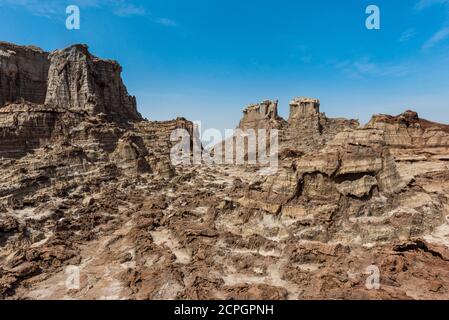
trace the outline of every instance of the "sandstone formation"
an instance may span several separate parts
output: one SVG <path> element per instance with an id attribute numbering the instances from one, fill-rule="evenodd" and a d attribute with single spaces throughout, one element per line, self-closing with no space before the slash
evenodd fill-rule
<path id="1" fill-rule="evenodd" d="M 327 118 L 325 114 L 320 112 L 320 102 L 318 99 L 304 98 L 295 98 L 290 103 L 290 113 L 288 121 L 288 127 L 285 134 L 285 144 L 290 148 L 302 150 L 319 149 L 337 133 L 347 128 L 351 129 L 359 127 L 359 123 L 357 120 L 335 119 Z"/>
<path id="2" fill-rule="evenodd" d="M 327 118 L 325 114 L 320 112 L 320 101 L 316 99 L 300 97 L 293 99 L 290 103 L 290 110 L 289 119 L 286 121 L 278 115 L 278 102 L 268 100 L 258 104 L 250 105 L 243 111 L 244 115 L 240 122 L 238 128 L 243 130 L 252 129 L 276 129 L 280 130 L 280 134 L 281 154 L 288 154 L 292 152 L 298 153 L 305 152 L 323 147 L 326 142 L 332 139 L 335 134 L 346 129 L 351 129 L 359 127 L 359 123 L 357 120 L 335 119 Z"/>
<path id="3" fill-rule="evenodd" d="M 376 115 L 363 127 L 356 120 L 330 119 L 320 112 L 320 100 L 308 98 L 292 99 L 289 120 L 282 119 L 277 112 L 278 101 L 265 101 L 246 108 L 238 129 L 279 130 L 279 169 L 269 176 L 260 174 L 265 168 L 258 165 L 213 165 L 173 166 L 170 160 L 170 150 L 176 141 L 169 140 L 173 130 L 184 129 L 193 134 L 193 123 L 183 118 L 162 122 L 143 120 L 120 78 L 120 66 L 115 62 L 96 58 L 81 44 L 48 54 L 37 48 L 0 43 L 0 298 L 5 299 L 449 299 L 449 126 L 422 119 L 411 110 L 397 116 Z M 380 288 L 374 289 L 366 284 L 374 268 L 380 272 Z M 66 284 L 73 269 L 79 274 L 79 285 Z"/>
<path id="4" fill-rule="evenodd" d="M 50 64 L 48 58 L 48 54 L 40 49 L 32 46 L 27 47 L 23 47 L 4 42 L 0 42 L 0 107 L 7 103 L 20 102 L 22 100 L 35 103 L 44 103 L 46 95 L 47 81 L 48 72 Z"/>
<path id="5" fill-rule="evenodd" d="M 48 73 L 48 84 L 45 104 L 64 107 L 76 111 L 86 111 L 89 115 L 93 115 L 103 113 L 111 117 L 113 121 L 134 120 L 141 120 L 141 116 L 137 111 L 135 97 L 129 96 L 120 76 L 121 68 L 117 62 L 108 60 L 103 60 L 93 56 L 88 51 L 87 45 L 76 45 L 63 50 L 57 50 L 49 55 L 50 65 Z"/>
<path id="6" fill-rule="evenodd" d="M 238 128 L 245 130 L 252 129 L 257 130 L 259 129 L 280 128 L 284 125 L 284 121 L 278 114 L 278 101 L 273 101 L 267 100 L 261 103 L 250 105 L 242 111 L 244 115 L 241 120 Z"/>

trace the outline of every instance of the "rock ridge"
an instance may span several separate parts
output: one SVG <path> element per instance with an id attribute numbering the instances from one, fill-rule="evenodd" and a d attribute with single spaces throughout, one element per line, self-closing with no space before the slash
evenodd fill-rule
<path id="1" fill-rule="evenodd" d="M 137 110 L 135 99 L 129 95 L 120 76 L 121 68 L 119 63 L 94 57 L 83 44 L 47 53 L 35 47 L 24 47 L 0 42 L 0 299 L 190 299 L 194 300 L 209 299 L 449 299 L 449 126 L 420 118 L 416 112 L 408 111 L 398 116 L 376 115 L 363 127 L 356 120 L 327 118 L 318 99 L 302 97 L 291 99 L 289 119 L 285 120 L 278 115 L 278 100 L 268 100 L 246 107 L 238 129 L 279 130 L 279 161 L 277 171 L 268 176 L 259 174 L 266 169 L 261 165 L 173 165 L 170 160 L 172 145 L 171 132 L 184 128 L 192 137 L 193 123 L 183 118 L 166 121 L 143 120 Z M 367 289 L 367 279 L 377 268 L 381 275 L 379 291 Z M 80 271 L 79 287 L 67 287 L 67 276 L 73 270 Z"/>

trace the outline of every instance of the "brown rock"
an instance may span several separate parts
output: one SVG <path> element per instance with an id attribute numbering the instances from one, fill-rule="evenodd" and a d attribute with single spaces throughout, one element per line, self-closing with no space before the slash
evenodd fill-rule
<path id="1" fill-rule="evenodd" d="M 47 85 L 47 77 L 50 64 L 48 60 L 48 54 L 40 49 L 32 46 L 23 47 L 4 42 L 0 42 L 0 108 L 6 104 L 25 101 L 42 104 L 45 100 Z"/>
<path id="2" fill-rule="evenodd" d="M 48 88 L 45 103 L 77 111 L 84 111 L 91 115 L 103 113 L 109 116 L 113 121 L 130 121 L 142 119 L 136 108 L 136 98 L 129 96 L 120 76 L 121 68 L 117 62 L 108 60 L 103 60 L 93 56 L 88 51 L 87 45 L 75 45 L 63 50 L 58 50 L 50 54 L 50 66 L 48 74 Z"/>

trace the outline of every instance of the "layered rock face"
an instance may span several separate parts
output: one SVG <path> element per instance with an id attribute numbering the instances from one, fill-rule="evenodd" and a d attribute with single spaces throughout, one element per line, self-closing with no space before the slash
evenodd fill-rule
<path id="1" fill-rule="evenodd" d="M 47 85 L 47 77 L 50 64 L 48 58 L 48 54 L 40 49 L 35 47 L 23 47 L 8 43 L 0 42 L 0 107 L 7 103 L 11 103 L 25 101 L 41 104 L 45 101 Z"/>
<path id="2" fill-rule="evenodd" d="M 319 112 L 319 100 L 300 97 L 292 101 L 289 122 L 281 130 L 281 147 L 302 151 L 289 153 L 282 162 L 277 174 L 267 178 L 255 178 L 237 201 L 239 205 L 249 211 L 260 209 L 267 216 L 272 215 L 276 217 L 272 226 L 278 228 L 277 237 L 285 237 L 286 244 L 293 240 L 290 262 L 299 264 L 303 268 L 311 264 L 326 265 L 335 257 L 352 256 L 359 248 L 371 257 L 390 244 L 413 239 L 424 248 L 430 244 L 415 239 L 425 239 L 431 243 L 440 245 L 446 250 L 449 244 L 448 209 L 448 193 L 444 190 L 449 172 L 447 162 L 449 153 L 447 135 L 447 126 L 422 119 L 415 112 L 407 111 L 399 116 L 377 115 L 365 126 L 359 127 L 357 120 L 329 119 Z M 426 290 L 413 289 L 405 295 L 415 298 L 427 296 Z M 335 252 L 335 243 L 348 245 L 344 254 Z M 286 267 L 284 275 L 292 280 L 286 273 L 295 271 L 293 267 Z M 403 279 L 404 273 L 400 271 L 395 279 Z M 446 284 L 438 283 L 437 288 L 447 288 Z M 441 296 L 448 297 L 448 290 L 444 289 Z M 342 297 L 346 294 L 338 290 L 337 296 Z M 313 285 L 306 281 L 311 291 Z M 387 269 L 382 269 L 382 273 L 388 273 Z M 260 223 L 264 226 L 265 216 Z M 326 284 L 316 280 L 321 286 Z M 399 286 L 404 287 L 402 281 Z"/>
<path id="3" fill-rule="evenodd" d="M 76 111 L 84 111 L 91 115 L 102 113 L 106 114 L 115 121 L 133 121 L 142 119 L 137 110 L 135 97 L 129 96 L 120 76 L 121 72 L 121 67 L 116 61 L 103 60 L 93 56 L 88 51 L 87 46 L 81 45 L 76 45 L 69 48 L 53 52 L 49 57 L 50 61 L 50 66 L 48 74 L 48 88 L 45 103 L 50 105 L 59 106 Z"/>
<path id="4" fill-rule="evenodd" d="M 37 48 L 31 47 L 21 47 L 10 44 L 1 44 L 8 56 L 3 55 L 0 75 L 14 91 L 0 90 L 2 101 L 8 101 L 12 95 L 19 103 L 6 103 L 0 109 L 0 158 L 18 160 L 28 159 L 33 154 L 47 150 L 48 155 L 32 160 L 33 166 L 29 167 L 30 175 L 42 176 L 47 181 L 60 179 L 72 165 L 72 161 L 78 165 L 75 174 L 66 176 L 67 181 L 76 180 L 94 168 L 115 168 L 111 171 L 116 175 L 132 176 L 140 174 L 150 174 L 162 178 L 173 177 L 174 171 L 169 159 L 171 146 L 170 133 L 177 127 L 192 131 L 192 124 L 184 119 L 162 122 L 141 121 L 141 116 L 137 111 L 135 98 L 128 95 L 127 91 L 120 77 L 121 67 L 113 61 L 99 59 L 91 55 L 85 45 L 76 45 L 48 54 Z M 23 194 L 21 190 L 35 190 L 27 184 L 35 182 L 26 180 L 13 187 L 17 176 L 13 176 L 5 185 L 2 195 L 8 202 L 20 201 L 27 193 Z M 59 170 L 51 169 L 58 154 L 65 152 L 66 149 L 70 155 L 57 160 Z M 17 72 L 14 79 L 5 67 L 15 66 Z M 19 84 L 15 88 L 11 84 Z"/>
<path id="5" fill-rule="evenodd" d="M 183 118 L 161 122 L 142 120 L 120 78 L 120 68 L 117 63 L 93 57 L 85 46 L 77 45 L 48 54 L 39 49 L 2 44 L 0 72 L 1 85 L 0 132 L 0 299 L 430 299 L 449 299 L 449 126 L 418 118 L 418 113 L 409 111 L 397 116 L 375 115 L 365 127 L 352 120 L 327 118 L 320 110 L 319 99 L 293 98 L 288 122 L 278 116 L 277 101 L 266 101 L 245 108 L 239 129 L 279 130 L 279 168 L 269 176 L 260 174 L 267 169 L 260 165 L 214 165 L 173 166 L 169 154 L 175 142 L 169 138 L 175 129 L 186 129 L 192 136 L 194 124 Z M 380 273 L 379 290 L 369 288 L 366 281 L 375 267 Z M 79 288 L 65 285 L 74 267 L 80 274 Z"/>
<path id="6" fill-rule="evenodd" d="M 54 140 L 68 139 L 77 142 L 90 140 L 98 141 L 106 151 L 113 151 L 120 136 L 119 129 L 121 123 L 140 121 L 142 117 L 137 111 L 135 97 L 129 96 L 120 76 L 121 68 L 117 62 L 97 58 L 90 54 L 86 45 L 75 45 L 63 50 L 58 50 L 50 54 L 34 47 L 22 47 L 1 42 L 0 47 L 0 116 L 1 126 L 0 157 L 14 157 L 21 156 Z M 117 127 L 112 133 L 91 125 L 87 127 L 84 133 L 77 132 L 71 129 L 96 118 L 95 122 L 109 122 Z"/>
<path id="7" fill-rule="evenodd" d="M 308 98 L 300 97 L 302 98 L 295 98 L 290 102 L 290 106 L 289 123 L 292 124 L 299 122 L 301 122 L 305 119 L 309 118 L 311 119 L 315 118 L 319 119 L 320 106 L 320 102 L 318 99 Z M 317 123 L 315 123 L 310 127 L 317 126 Z M 319 126 L 315 129 L 319 130 Z"/>
<path id="8" fill-rule="evenodd" d="M 0 109 L 0 157 L 11 158 L 17 158 L 24 155 L 29 152 L 40 147 L 42 142 L 46 140 L 50 141 L 59 118 L 65 111 L 61 109 L 28 103 L 21 104 L 12 104 Z"/>
<path id="9" fill-rule="evenodd" d="M 244 130 L 253 129 L 257 130 L 264 129 L 268 130 L 273 129 L 279 129 L 280 154 L 285 154 L 306 152 L 323 147 L 327 141 L 331 140 L 338 132 L 359 127 L 359 123 L 357 120 L 337 119 L 327 118 L 325 114 L 320 112 L 320 101 L 317 99 L 301 97 L 295 98 L 290 102 L 290 112 L 288 122 L 278 115 L 278 101 L 273 101 L 267 100 L 258 104 L 249 105 L 243 112 L 243 117 L 240 122 L 238 128 Z"/>
<path id="10" fill-rule="evenodd" d="M 321 147 L 337 133 L 347 128 L 356 128 L 360 125 L 357 120 L 335 119 L 327 118 L 325 114 L 320 112 L 320 100 L 311 98 L 295 98 L 290 103 L 290 113 L 288 121 L 288 127 L 285 133 L 285 145 L 294 149 L 298 149 L 303 151 Z"/>
<path id="11" fill-rule="evenodd" d="M 449 138 L 449 126 L 422 119 L 420 119 L 417 113 L 412 111 L 407 111 L 395 117 L 387 115 L 375 115 L 365 127 L 383 130 L 385 134 L 385 143 L 394 149 L 421 148 L 435 148 L 440 147 L 444 148 L 448 146 Z"/>
<path id="12" fill-rule="evenodd" d="M 278 114 L 278 101 L 273 101 L 267 100 L 261 103 L 250 105 L 244 109 L 243 113 L 244 115 L 239 124 L 238 128 L 243 130 L 254 129 L 256 130 L 261 129 L 268 129 L 272 128 L 274 129 L 282 127 L 284 125 L 284 121 Z"/>

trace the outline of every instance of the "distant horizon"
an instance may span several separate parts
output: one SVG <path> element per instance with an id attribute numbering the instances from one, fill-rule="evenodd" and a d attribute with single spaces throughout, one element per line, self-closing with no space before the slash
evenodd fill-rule
<path id="1" fill-rule="evenodd" d="M 91 53 L 99 58 L 115 60 L 123 67 L 122 76 L 129 93 L 137 98 L 138 109 L 142 116 L 151 120 L 160 121 L 183 117 L 192 121 L 202 121 L 204 128 L 231 129 L 236 128 L 245 106 L 267 100 L 279 100 L 279 116 L 288 119 L 290 99 L 305 96 L 321 99 L 321 109 L 328 117 L 358 119 L 361 125 L 366 124 L 374 114 L 398 115 L 407 110 L 416 111 L 421 118 L 441 123 L 449 123 L 449 4 L 449 0 L 404 0 L 399 3 L 385 0 L 371 1 L 298 1 L 294 3 L 262 0 L 256 5 L 233 0 L 225 2 L 199 0 L 186 3 L 174 0 L 159 1 L 51 0 L 43 4 L 33 0 L 14 1 L 0 0 L 0 40 L 21 45 L 34 45 L 51 52 L 75 44 L 87 44 Z M 80 30 L 66 30 L 66 6 L 70 4 L 78 5 L 81 13 Z M 380 9 L 380 30 L 368 30 L 365 25 L 367 5 L 376 4 Z"/>

